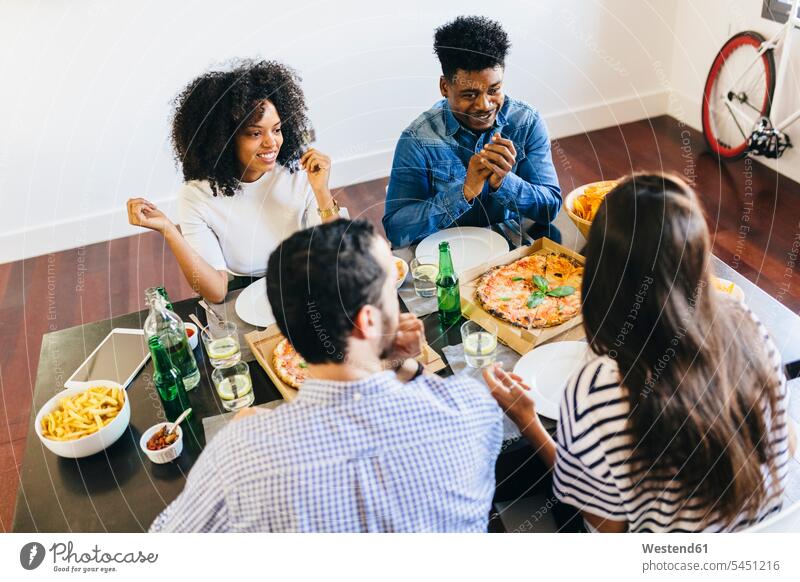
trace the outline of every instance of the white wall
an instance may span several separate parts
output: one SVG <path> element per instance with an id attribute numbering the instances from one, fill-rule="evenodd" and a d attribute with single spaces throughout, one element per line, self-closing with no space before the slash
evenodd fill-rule
<path id="1" fill-rule="evenodd" d="M 780 30 L 781 25 L 761 17 L 763 2 L 758 0 L 676 0 L 676 24 L 673 34 L 673 50 L 670 81 L 669 113 L 695 128 L 701 129 L 701 98 L 708 71 L 717 53 L 728 38 L 743 30 L 754 30 L 769 38 Z M 795 30 L 783 93 L 780 109 L 772 112 L 773 121 L 786 118 L 790 112 L 800 109 L 800 31 Z M 795 148 L 788 150 L 779 160 L 770 160 L 757 156 L 753 158 L 800 183 L 800 121 L 786 131 L 794 138 Z"/>
<path id="2" fill-rule="evenodd" d="M 282 60 L 301 71 L 320 148 L 334 158 L 334 185 L 343 185 L 388 175 L 392 148 L 406 124 L 438 99 L 437 82 L 440 71 L 431 47 L 434 28 L 459 14 L 482 14 L 502 20 L 513 42 L 506 75 L 507 93 L 536 105 L 546 116 L 554 138 L 664 113 L 668 102 L 663 69 L 669 71 L 677 5 L 673 2 L 616 0 L 483 1 L 375 0 L 370 2 L 297 0 L 274 10 L 264 0 L 169 2 L 150 0 L 123 3 L 100 0 L 38 1 L 11 0 L 0 4 L 0 184 L 4 211 L 0 215 L 0 263 L 140 232 L 127 225 L 123 204 L 131 196 L 147 196 L 170 211 L 180 179 L 168 142 L 170 101 L 193 76 L 231 57 L 262 57 Z"/>

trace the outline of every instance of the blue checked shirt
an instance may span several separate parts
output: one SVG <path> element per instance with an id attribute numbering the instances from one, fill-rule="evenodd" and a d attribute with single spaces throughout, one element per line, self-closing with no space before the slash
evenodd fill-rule
<path id="1" fill-rule="evenodd" d="M 506 96 L 491 130 L 477 134 L 460 125 L 444 99 L 416 119 L 402 134 L 396 148 L 387 193 L 383 223 L 387 236 L 395 248 L 404 247 L 439 230 L 455 226 L 487 226 L 514 217 L 526 217 L 540 224 L 548 224 L 556 218 L 562 203 L 558 179 L 552 160 L 550 143 L 545 123 L 537 111 L 527 104 Z M 517 153 L 516 162 L 498 190 L 492 191 L 488 179 L 481 194 L 470 202 L 463 196 L 463 187 L 470 158 L 488 143 L 495 132 L 513 141 Z"/>
<path id="2" fill-rule="evenodd" d="M 180 532 L 484 532 L 495 486 L 494 467 L 502 442 L 502 414 L 486 387 L 469 378 L 456 376 L 445 379 L 426 374 L 410 383 L 400 383 L 392 372 L 383 372 L 358 382 L 307 380 L 294 402 L 231 423 L 210 442 L 190 472 L 183 492 L 152 524 L 151 531 Z"/>

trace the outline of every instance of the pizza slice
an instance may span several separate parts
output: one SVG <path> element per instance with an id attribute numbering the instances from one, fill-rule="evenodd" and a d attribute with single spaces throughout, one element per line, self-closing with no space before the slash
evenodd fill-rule
<path id="1" fill-rule="evenodd" d="M 572 276 L 576 268 L 575 264 L 570 258 L 565 255 L 554 253 L 549 253 L 546 259 L 545 276 L 551 289 L 567 284 L 565 281 Z"/>
<path id="2" fill-rule="evenodd" d="M 300 354 L 299 354 L 286 337 L 278 343 L 273 351 L 272 362 L 276 373 L 281 380 L 293 388 L 299 388 L 309 375 L 308 370 L 308 366 Z"/>
<path id="3" fill-rule="evenodd" d="M 553 319 L 559 323 L 567 321 L 579 314 L 581 309 L 581 297 L 580 293 L 584 268 L 567 255 L 553 253 L 547 256 L 547 271 L 545 276 L 551 289 L 563 288 L 568 287 L 573 289 L 572 293 L 557 298 L 557 309 L 553 315 Z"/>
<path id="4" fill-rule="evenodd" d="M 563 279 L 562 285 L 566 285 L 575 288 L 577 292 L 580 292 L 582 284 L 584 269 L 582 266 L 576 266 L 570 274 Z"/>

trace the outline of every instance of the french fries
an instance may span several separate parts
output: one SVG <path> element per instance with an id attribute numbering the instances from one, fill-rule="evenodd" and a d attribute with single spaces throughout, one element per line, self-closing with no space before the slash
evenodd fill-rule
<path id="1" fill-rule="evenodd" d="M 121 410 L 125 401 L 124 390 L 114 387 L 92 387 L 82 392 L 59 400 L 59 408 L 47 414 L 42 420 L 42 435 L 49 439 L 59 441 L 69 441 L 78 439 L 95 433 L 114 420 Z"/>
<path id="2" fill-rule="evenodd" d="M 604 198 L 618 183 L 615 179 L 591 184 L 587 186 L 581 194 L 574 199 L 572 212 L 580 218 L 591 222 L 594 218 Z"/>

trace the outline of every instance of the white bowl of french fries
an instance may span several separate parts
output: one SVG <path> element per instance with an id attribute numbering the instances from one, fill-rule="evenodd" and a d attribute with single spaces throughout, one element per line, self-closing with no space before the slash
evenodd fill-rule
<path id="1" fill-rule="evenodd" d="M 35 424 L 36 433 L 43 444 L 56 455 L 67 458 L 83 458 L 97 453 L 108 447 L 120 438 L 128 427 L 130 420 L 130 404 L 124 387 L 113 381 L 93 381 L 63 390 L 54 396 L 41 408 L 36 417 Z"/>

